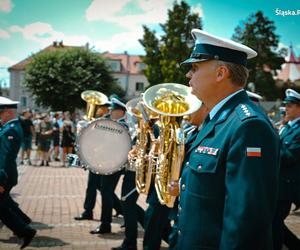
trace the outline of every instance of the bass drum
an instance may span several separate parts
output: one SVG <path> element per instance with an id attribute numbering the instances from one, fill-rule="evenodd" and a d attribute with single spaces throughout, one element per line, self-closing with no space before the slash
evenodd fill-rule
<path id="1" fill-rule="evenodd" d="M 127 161 L 128 153 L 131 148 L 131 141 L 130 136 L 126 128 L 117 122 L 107 119 L 100 118 L 91 122 L 86 126 L 82 128 L 76 140 L 77 146 L 77 152 L 82 164 L 92 172 L 97 174 L 108 175 L 112 174 L 122 169 Z"/>

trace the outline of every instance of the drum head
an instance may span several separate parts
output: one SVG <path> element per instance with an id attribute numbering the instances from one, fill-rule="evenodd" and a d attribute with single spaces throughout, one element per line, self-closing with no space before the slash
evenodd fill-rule
<path id="1" fill-rule="evenodd" d="M 99 119 L 92 122 L 87 126 L 82 129 L 77 139 L 78 153 L 79 157 L 83 164 L 87 166 L 88 169 L 95 173 L 100 174 L 106 175 L 114 173 L 123 168 L 123 166 L 127 161 L 128 152 L 130 151 L 131 147 L 131 140 L 128 132 L 126 128 L 118 123 L 114 121 L 106 119 Z"/>

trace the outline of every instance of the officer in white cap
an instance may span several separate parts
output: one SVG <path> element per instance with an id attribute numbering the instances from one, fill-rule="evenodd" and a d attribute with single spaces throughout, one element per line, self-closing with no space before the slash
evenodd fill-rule
<path id="1" fill-rule="evenodd" d="M 207 107 L 210 111 L 200 131 L 185 154 L 180 185 L 180 196 L 178 210 L 178 237 L 175 249 L 208 249 L 231 250 L 235 249 L 252 250 L 272 250 L 272 217 L 275 211 L 277 182 L 279 163 L 275 159 L 279 159 L 279 139 L 268 118 L 258 105 L 254 104 L 249 98 L 244 88 L 248 77 L 248 71 L 246 67 L 247 59 L 251 59 L 257 55 L 255 51 L 246 46 L 233 41 L 215 36 L 198 29 L 193 29 L 192 34 L 195 40 L 195 46 L 190 57 L 182 63 L 191 67 L 187 75 L 192 91 Z"/>
<path id="2" fill-rule="evenodd" d="M 259 105 L 259 103 L 263 98 L 262 96 L 256 93 L 246 90 L 246 92 L 250 100 L 251 100 L 258 105 Z"/>
<path id="3" fill-rule="evenodd" d="M 300 240 L 288 228 L 284 223 L 284 221 L 289 214 L 293 202 L 299 209 L 300 203 L 300 164 L 299 166 L 300 158 L 300 94 L 292 89 L 286 89 L 286 97 L 283 102 L 285 105 L 286 118 L 288 122 L 281 131 L 280 136 L 280 162 L 279 185 L 279 193 L 276 211 L 273 224 L 273 232 L 274 250 L 281 250 L 283 242 L 289 249 L 300 249 Z"/>
<path id="4" fill-rule="evenodd" d="M 31 241 L 36 234 L 36 230 L 31 228 L 28 224 L 32 221 L 28 216 L 23 213 L 16 202 L 14 202 L 10 195 L 10 190 L 17 184 L 18 176 L 16 160 L 23 137 L 23 132 L 19 120 L 17 119 L 16 112 L 18 102 L 9 99 L 5 97 L 0 96 L 0 117 L 2 125 L 0 132 L 0 220 L 19 237 L 24 239 L 21 249 L 26 247 Z"/>

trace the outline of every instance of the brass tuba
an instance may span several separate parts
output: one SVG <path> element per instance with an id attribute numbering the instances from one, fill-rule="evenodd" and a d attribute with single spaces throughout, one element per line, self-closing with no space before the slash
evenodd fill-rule
<path id="1" fill-rule="evenodd" d="M 148 194 L 151 182 L 153 172 L 146 160 L 145 156 L 148 154 L 150 141 L 154 140 L 154 135 L 152 129 L 150 125 L 150 119 L 158 118 L 158 115 L 144 106 L 141 96 L 140 98 L 135 98 L 127 102 L 126 105 L 127 112 L 131 115 L 137 118 L 136 139 L 136 153 L 135 157 L 130 160 L 129 163 L 131 169 L 135 169 L 136 173 L 136 188 L 139 193 Z"/>
<path id="2" fill-rule="evenodd" d="M 97 91 L 91 90 L 87 90 L 81 93 L 81 98 L 85 101 L 87 102 L 87 111 L 85 116 L 84 119 L 90 121 L 94 119 L 95 118 L 95 114 L 97 110 L 97 106 L 102 105 L 108 103 L 108 97 L 102 93 Z"/>
<path id="3" fill-rule="evenodd" d="M 180 84 L 172 83 L 164 83 L 153 86 L 145 91 L 143 98 L 144 102 L 147 107 L 159 115 L 159 143 L 158 150 L 150 158 L 155 158 L 149 161 L 150 165 L 154 163 L 156 168 L 155 173 L 155 187 L 160 203 L 169 207 L 173 207 L 176 197 L 171 195 L 169 191 L 169 187 L 173 181 L 178 181 L 180 177 L 181 167 L 184 156 L 184 142 L 185 142 L 183 129 L 181 128 L 180 124 L 183 117 L 192 113 L 199 109 L 201 102 L 196 96 L 192 95 L 189 87 Z"/>

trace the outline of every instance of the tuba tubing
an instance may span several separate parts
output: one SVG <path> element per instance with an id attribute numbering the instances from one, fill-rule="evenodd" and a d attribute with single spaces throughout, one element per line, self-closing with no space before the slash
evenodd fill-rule
<path id="1" fill-rule="evenodd" d="M 176 197 L 172 195 L 169 190 L 171 183 L 178 181 L 180 177 L 181 167 L 184 156 L 184 132 L 180 125 L 181 121 L 183 117 L 192 113 L 199 109 L 201 105 L 201 101 L 195 96 L 191 94 L 191 89 L 188 87 L 180 84 L 172 83 L 163 83 L 150 87 L 144 94 L 143 99 L 146 107 L 159 114 L 159 147 L 157 152 L 148 156 L 150 157 L 149 164 L 154 164 L 154 166 L 149 166 L 149 168 L 155 167 L 155 189 L 160 203 L 169 207 L 173 207 Z"/>

